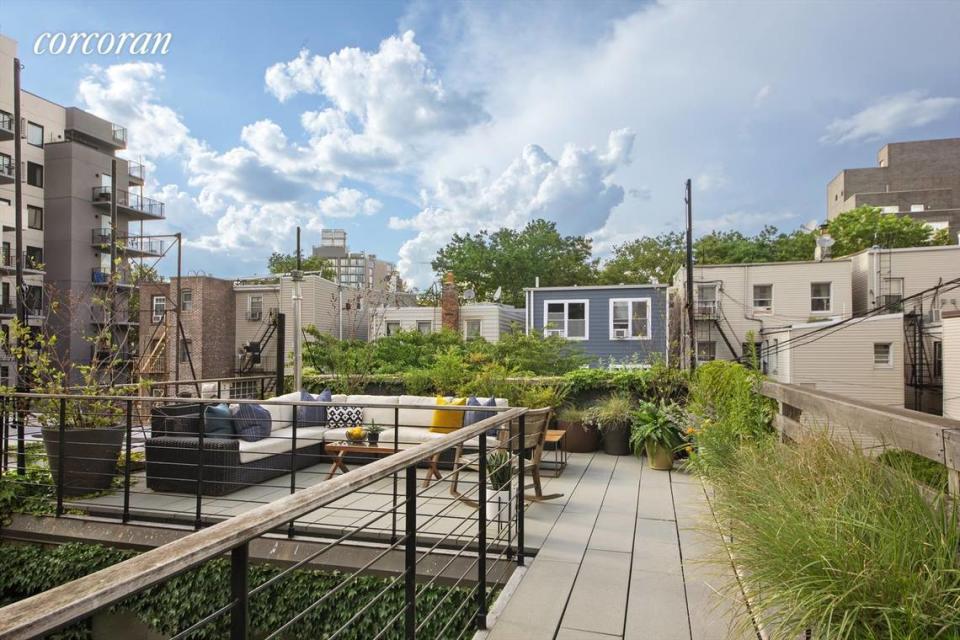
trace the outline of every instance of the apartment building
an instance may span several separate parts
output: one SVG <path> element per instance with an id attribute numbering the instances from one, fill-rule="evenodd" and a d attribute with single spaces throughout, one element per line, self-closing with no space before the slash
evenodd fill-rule
<path id="1" fill-rule="evenodd" d="M 113 345 L 119 345 L 120 357 L 131 363 L 135 355 L 137 318 L 126 313 L 135 285 L 129 276 L 130 260 L 160 256 L 160 243 L 143 238 L 142 222 L 164 218 L 164 205 L 143 196 L 144 165 L 116 156 L 126 145 L 126 129 L 73 107 L 64 107 L 26 91 L 21 90 L 21 158 L 14 158 L 14 117 L 13 73 L 17 42 L 0 35 L 0 211 L 3 239 L 0 321 L 6 327 L 14 314 L 18 295 L 23 295 L 30 324 L 39 325 L 45 320 L 57 334 L 61 360 L 74 364 L 88 363 L 96 350 L 106 348 L 91 342 L 110 317 Z M 15 161 L 20 163 L 22 178 L 23 220 L 23 247 L 15 247 L 14 199 Z M 14 274 L 18 259 L 24 264 L 25 290 L 17 293 Z M 111 262 L 111 240 L 115 231 L 119 269 Z M 96 300 L 111 297 L 112 313 Z M 57 300 L 56 313 L 51 313 L 50 300 Z M 116 192 L 116 219 L 112 199 Z"/>
<path id="2" fill-rule="evenodd" d="M 291 274 L 273 276 L 242 278 L 233 282 L 235 318 L 234 369 L 237 374 L 275 372 L 277 365 L 277 314 L 283 314 L 283 354 L 287 354 L 285 368 L 291 370 L 289 356 L 293 350 L 293 295 L 294 283 Z M 307 273 L 301 283 L 301 321 L 304 328 L 312 326 L 321 332 L 342 339 L 366 340 L 369 323 L 364 292 L 350 286 L 339 285 L 316 274 Z"/>
<path id="3" fill-rule="evenodd" d="M 844 169 L 827 185 L 827 218 L 832 219 L 846 211 L 865 205 L 881 208 L 885 212 L 906 215 L 922 220 L 937 229 L 947 228 L 956 243 L 960 229 L 960 138 L 891 143 L 882 147 L 878 154 L 878 166 L 869 168 Z"/>
<path id="4" fill-rule="evenodd" d="M 377 258 L 375 254 L 370 254 L 363 252 L 350 252 L 347 242 L 347 232 L 342 229 L 323 229 L 321 233 L 321 242 L 319 246 L 314 246 L 312 253 L 315 257 L 321 257 L 328 261 L 336 273 L 336 282 L 348 287 L 396 292 L 404 288 L 395 265 Z"/>
<path id="5" fill-rule="evenodd" d="M 178 346 L 176 304 L 178 285 L 177 277 L 165 282 L 140 284 L 139 324 L 140 328 L 138 370 L 142 378 L 160 380 L 194 380 L 233 377 L 235 365 L 236 299 L 233 289 L 234 281 L 205 276 L 190 276 L 179 279 L 180 300 L 179 321 L 182 328 Z"/>
<path id="6" fill-rule="evenodd" d="M 851 258 L 842 258 L 834 260 L 694 266 L 694 313 L 697 359 L 702 362 L 717 359 L 735 360 L 751 354 L 748 335 L 752 335 L 755 349 L 762 350 L 765 332 L 790 326 L 847 317 L 853 313 Z M 682 267 L 674 277 L 673 317 L 680 319 L 675 325 L 681 336 L 688 336 L 685 292 L 686 272 Z"/>

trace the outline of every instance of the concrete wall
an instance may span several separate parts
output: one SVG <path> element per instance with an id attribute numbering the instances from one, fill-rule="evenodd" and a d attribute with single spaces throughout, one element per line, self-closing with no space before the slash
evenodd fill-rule
<path id="1" fill-rule="evenodd" d="M 944 312 L 943 323 L 942 343 L 943 347 L 943 416 L 949 418 L 960 420 L 960 311 Z"/>

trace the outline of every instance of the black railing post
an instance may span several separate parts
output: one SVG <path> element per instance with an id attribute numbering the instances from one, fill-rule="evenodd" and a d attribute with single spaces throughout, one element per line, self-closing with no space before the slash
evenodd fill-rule
<path id="1" fill-rule="evenodd" d="M 65 454 L 66 398 L 61 398 L 59 404 L 58 438 L 57 459 L 57 496 L 56 517 L 63 515 L 64 478 Z"/>
<path id="2" fill-rule="evenodd" d="M 486 433 L 481 433 L 478 438 L 479 448 L 478 499 L 478 582 L 477 587 L 478 609 L 476 620 L 476 626 L 478 630 L 486 629 L 487 602 L 486 585 L 487 535 L 486 537 L 487 515 L 487 478 Z"/>
<path id="3" fill-rule="evenodd" d="M 231 597 L 233 604 L 231 611 L 231 625 L 230 640 L 246 640 L 248 636 L 249 616 L 248 596 L 249 592 L 248 579 L 249 551 L 248 542 L 231 550 Z"/>
<path id="4" fill-rule="evenodd" d="M 518 466 L 517 509 L 517 566 L 524 566 L 524 503 L 525 481 L 524 449 L 526 432 L 525 431 L 525 415 L 519 416 L 519 433 L 517 446 Z"/>
<path id="5" fill-rule="evenodd" d="M 265 400 L 265 382 L 266 378 L 261 376 L 260 379 L 260 388 L 259 399 L 263 400 L 264 398 Z"/>
<path id="6" fill-rule="evenodd" d="M 123 508 L 122 522 L 125 524 L 129 521 L 130 513 L 130 485 L 132 438 L 132 414 L 133 406 L 131 400 L 126 400 L 126 425 L 125 448 L 124 483 Z"/>
<path id="7" fill-rule="evenodd" d="M 199 530 L 202 525 L 202 496 L 204 468 L 204 448 L 205 414 L 206 405 L 201 400 L 200 405 L 199 425 L 198 434 L 198 458 L 197 471 L 196 494 L 195 530 Z"/>
<path id="8" fill-rule="evenodd" d="M 0 470 L 5 473 L 8 469 L 9 443 L 9 416 L 7 408 L 8 402 L 6 397 L 2 397 L 2 415 L 0 415 L 0 422 L 2 422 L 2 442 L 0 442 L 0 453 L 2 453 L 2 457 L 0 457 Z"/>
<path id="9" fill-rule="evenodd" d="M 405 640 L 414 640 L 416 635 L 416 534 L 417 528 L 416 515 L 416 489 L 417 485 L 416 464 L 411 463 L 406 469 L 406 480 L 405 531 L 406 529 L 404 562 L 405 572 Z"/>
<path id="10" fill-rule="evenodd" d="M 398 491 L 398 475 L 395 471 L 393 474 L 393 488 L 392 505 L 393 503 L 392 515 L 391 544 L 395 544 L 397 537 L 397 513 Z M 398 438 L 399 416 L 399 407 L 394 409 L 394 453 L 398 452 Z"/>
<path id="11" fill-rule="evenodd" d="M 294 406 L 291 424 L 292 428 L 290 459 L 290 494 L 296 493 L 296 463 L 297 441 L 298 413 L 300 406 Z M 294 522 L 291 520 L 288 526 L 288 538 L 293 538 L 295 533 Z"/>
<path id="12" fill-rule="evenodd" d="M 218 399 L 222 399 L 222 384 L 221 380 L 217 380 L 217 397 Z"/>

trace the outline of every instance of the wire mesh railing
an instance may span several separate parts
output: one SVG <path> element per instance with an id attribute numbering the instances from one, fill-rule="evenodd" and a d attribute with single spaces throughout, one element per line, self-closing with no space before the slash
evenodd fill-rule
<path id="1" fill-rule="evenodd" d="M 158 522 L 195 529 L 196 533 L 109 569 L 89 588 L 110 593 L 77 610 L 70 605 L 84 589 L 86 577 L 58 595 L 55 589 L 0 611 L 0 637 L 34 637 L 85 618 L 167 578 L 160 574 L 192 569 L 231 551 L 229 598 L 170 637 L 280 637 L 371 638 L 459 638 L 483 627 L 492 595 L 523 559 L 524 467 L 533 442 L 525 408 L 487 407 L 474 425 L 451 427 L 477 408 L 424 404 L 327 402 L 280 400 L 165 399 L 164 404 L 151 406 L 138 397 L 56 396 L 13 394 L 2 398 L 4 436 L 16 433 L 15 473 L 26 474 L 49 498 L 51 515 L 64 518 L 94 516 L 127 522 Z M 346 548 L 363 550 L 365 560 L 287 613 L 286 619 L 250 617 L 285 584 L 298 585 L 298 572 L 329 562 Z M 312 542 L 314 550 L 253 585 L 249 582 L 250 544 L 261 537 Z M 318 623 L 321 613 L 358 590 L 350 587 L 372 571 L 389 576 L 375 592 L 365 594 L 333 629 Z M 147 558 L 163 558 L 164 571 L 142 569 Z M 341 419 L 366 422 L 365 440 Z M 44 616 L 65 606 L 68 612 L 47 621 Z M 235 434 L 224 438 L 226 415 Z M 199 552 L 187 543 L 191 538 L 206 546 Z M 30 441 L 26 434 L 31 429 L 41 437 Z"/>

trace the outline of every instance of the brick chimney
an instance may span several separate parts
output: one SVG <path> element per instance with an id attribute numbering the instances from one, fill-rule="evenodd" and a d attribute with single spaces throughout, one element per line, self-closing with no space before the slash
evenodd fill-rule
<path id="1" fill-rule="evenodd" d="M 441 295 L 441 323 L 442 327 L 459 333 L 460 317 L 459 297 L 453 274 L 448 272 L 444 278 Z"/>

